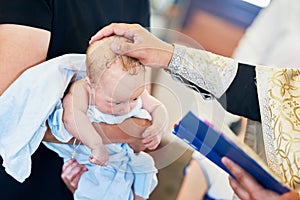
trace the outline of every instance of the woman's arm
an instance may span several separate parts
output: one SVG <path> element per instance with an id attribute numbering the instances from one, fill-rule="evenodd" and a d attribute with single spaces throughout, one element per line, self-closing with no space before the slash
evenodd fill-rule
<path id="1" fill-rule="evenodd" d="M 142 138 L 140 137 L 147 127 L 148 127 L 152 124 L 149 120 L 143 119 L 134 118 L 130 118 L 125 120 L 122 124 L 116 125 L 111 125 L 104 123 L 95 123 L 93 124 L 99 134 L 101 134 L 104 143 L 126 143 L 128 144 L 137 152 L 145 150 L 145 146 L 142 142 Z"/>
<path id="2" fill-rule="evenodd" d="M 45 60 L 47 56 L 48 49 L 50 38 L 50 32 L 42 29 L 19 25 L 11 24 L 1 24 L 0 27 L 0 95 L 4 92 L 13 81 L 25 70 Z"/>
<path id="3" fill-rule="evenodd" d="M 145 147 L 142 142 L 142 138 L 139 137 L 145 130 L 149 125 L 150 127 L 150 121 L 143 119 L 134 118 L 130 118 L 125 120 L 122 124 L 116 125 L 112 125 L 105 123 L 93 123 L 94 127 L 101 136 L 103 141 L 103 143 L 107 144 L 112 143 L 127 143 L 137 152 L 141 151 L 145 149 Z M 49 142 L 62 143 L 56 139 L 52 134 L 50 129 L 48 128 L 43 139 L 43 141 Z M 73 144 L 74 140 L 75 139 L 73 139 L 68 142 L 68 144 Z"/>

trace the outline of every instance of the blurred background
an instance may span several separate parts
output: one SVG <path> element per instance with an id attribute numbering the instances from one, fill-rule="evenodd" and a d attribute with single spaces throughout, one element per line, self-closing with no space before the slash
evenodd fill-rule
<path id="1" fill-rule="evenodd" d="M 245 31 L 251 24 L 261 9 L 266 7 L 270 4 L 271 0 L 151 0 L 152 8 L 152 19 L 151 23 L 152 27 L 161 27 L 179 31 L 194 39 L 202 45 L 206 50 L 226 56 L 231 56 L 234 50 Z"/>
<path id="2" fill-rule="evenodd" d="M 151 22 L 151 27 L 155 29 L 159 28 L 175 30 L 191 39 L 202 48 L 211 52 L 225 56 L 232 57 L 234 51 L 246 30 L 251 24 L 262 9 L 269 6 L 271 0 L 171 0 L 151 0 L 152 13 Z M 205 101 L 200 95 L 184 86 L 171 79 L 169 75 L 162 71 L 153 71 L 153 94 L 165 104 L 170 114 L 170 126 L 169 131 L 171 132 L 175 123 L 179 121 L 184 116 L 189 109 L 199 114 L 204 114 L 212 120 L 226 126 L 234 117 L 225 112 L 215 101 Z M 184 174 L 184 170 L 191 158 L 193 150 L 187 145 L 174 136 L 165 140 L 162 148 L 152 154 L 153 155 L 159 169 L 159 184 L 149 199 L 153 200 L 175 200 L 182 182 Z M 228 130 L 231 131 L 228 125 Z"/>

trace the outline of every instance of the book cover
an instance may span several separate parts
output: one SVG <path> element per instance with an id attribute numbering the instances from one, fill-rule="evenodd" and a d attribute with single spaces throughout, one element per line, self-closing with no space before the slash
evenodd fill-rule
<path id="1" fill-rule="evenodd" d="M 238 164 L 246 171 L 254 177 L 257 181 L 259 183 L 266 188 L 276 192 L 280 194 L 290 191 L 290 189 L 282 183 L 279 177 L 270 170 L 254 151 L 247 146 L 248 145 L 243 144 L 236 139 L 216 130 L 209 122 L 206 122 L 196 116 L 190 111 L 185 115 L 182 119 L 174 128 L 173 133 L 178 137 L 183 140 L 187 143 L 193 148 L 198 151 L 228 173 L 230 174 L 226 167 L 222 164 L 221 159 L 224 155 L 233 161 Z"/>

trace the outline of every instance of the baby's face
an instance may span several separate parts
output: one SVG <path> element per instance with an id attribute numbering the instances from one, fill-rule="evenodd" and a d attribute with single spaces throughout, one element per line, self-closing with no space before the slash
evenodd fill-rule
<path id="1" fill-rule="evenodd" d="M 114 66 L 118 64 L 117 62 L 110 67 L 105 73 L 99 83 L 95 91 L 95 103 L 99 110 L 105 113 L 117 115 L 123 115 L 129 112 L 137 105 L 137 101 L 145 90 L 145 74 L 144 70 L 139 71 L 136 75 L 131 75 L 127 72 L 123 71 L 118 67 Z"/>

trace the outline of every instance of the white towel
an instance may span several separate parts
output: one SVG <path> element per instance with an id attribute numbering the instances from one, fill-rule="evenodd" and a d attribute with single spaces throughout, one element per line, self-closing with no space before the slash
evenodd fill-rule
<path id="1" fill-rule="evenodd" d="M 85 54 L 68 54 L 49 60 L 27 70 L 8 88 L 0 98 L 0 154 L 3 159 L 3 165 L 7 173 L 21 183 L 30 175 L 31 169 L 31 156 L 40 145 L 46 129 L 45 123 L 48 117 L 60 101 L 69 83 L 73 77 L 81 77 L 85 76 Z"/>

